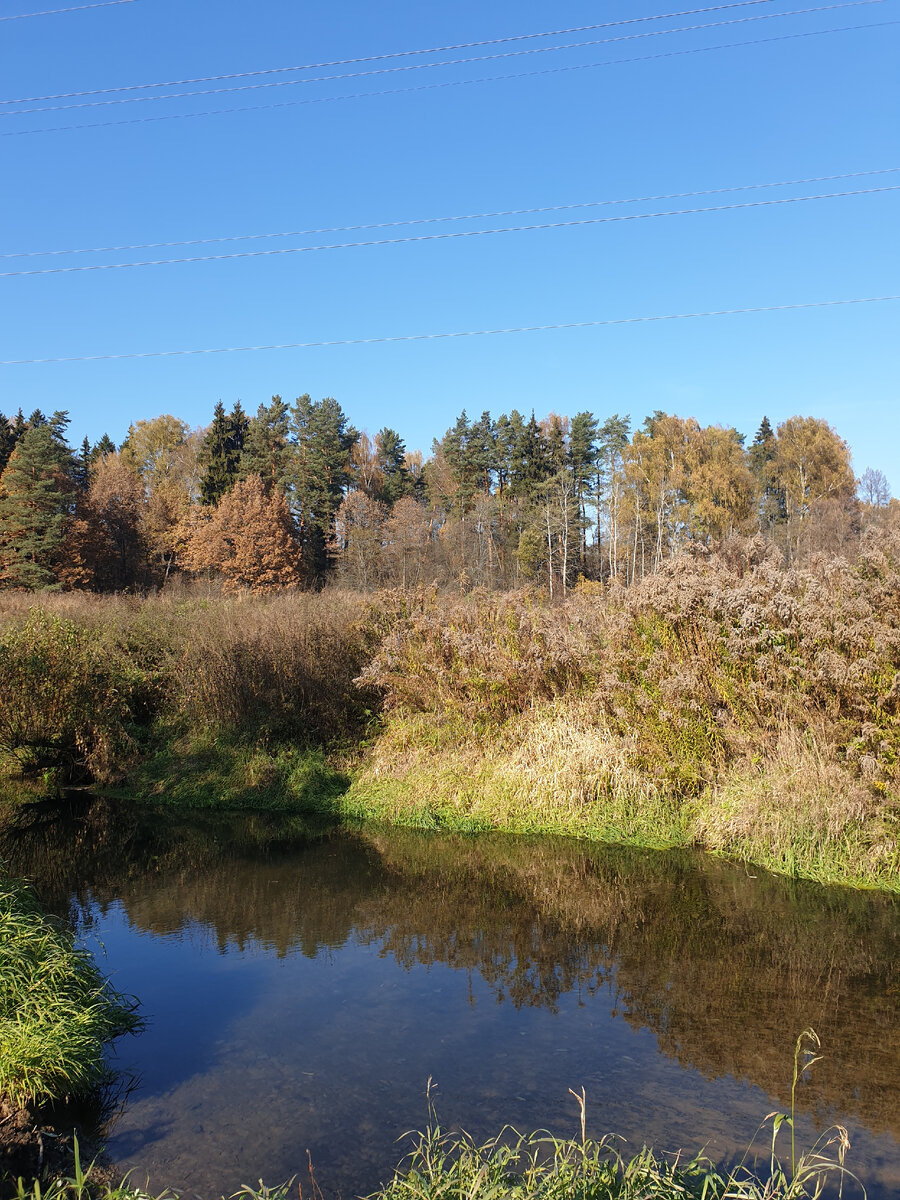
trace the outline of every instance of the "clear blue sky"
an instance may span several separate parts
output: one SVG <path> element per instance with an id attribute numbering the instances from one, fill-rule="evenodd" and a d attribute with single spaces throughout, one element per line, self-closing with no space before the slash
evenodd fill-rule
<path id="1" fill-rule="evenodd" d="M 673 193 L 900 166 L 899 24 L 517 79 L 211 116 L 0 138 L 5 180 L 0 201 L 4 253 L 261 233 Z M 863 297 L 900 293 L 899 191 L 807 203 L 486 237 L 136 269 L 1 279 L 0 359 L 84 355 L 443 332 Z M 879 466 L 900 495 L 900 304 L 895 303 L 431 342 L 0 368 L 0 410 L 68 408 L 73 438 L 123 437 L 130 421 L 168 412 L 205 425 L 218 398 L 253 410 L 273 394 L 335 396 L 359 428 L 396 427 L 410 447 L 426 450 L 462 410 L 628 413 L 638 422 L 655 408 L 736 426 L 751 438 L 764 413 L 775 423 L 796 412 L 826 418 L 850 442 L 856 471 Z M 359 57 L 704 7 L 662 0 L 522 0 L 305 4 L 290 0 L 138 0 L 80 12 L 1 22 L 4 98 L 27 97 Z M 331 96 L 552 68 L 900 19 L 900 0 L 612 44 L 395 74 L 213 96 L 0 118 L 0 133 Z M 728 11 L 556 38 L 565 42 L 812 7 L 809 0 L 769 0 Z M 900 174 L 682 202 L 649 202 L 633 212 L 900 184 Z M 195 253 L 177 249 L 64 259 L 6 259 L 0 271 Z M 0 0 L 0 17 L 79 1 Z M 459 52 L 456 57 L 556 44 L 550 39 Z M 210 247 L 210 252 L 302 244 L 296 239 Z M 198 88 L 284 80 L 277 74 Z"/>

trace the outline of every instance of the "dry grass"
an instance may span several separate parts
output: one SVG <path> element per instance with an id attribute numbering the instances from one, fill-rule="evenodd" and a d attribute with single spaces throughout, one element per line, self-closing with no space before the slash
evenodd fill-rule
<path id="1" fill-rule="evenodd" d="M 693 827 L 694 838 L 704 847 L 736 857 L 750 859 L 790 873 L 815 871 L 816 877 L 844 882 L 900 879 L 900 854 L 897 835 L 898 806 L 871 792 L 846 764 L 834 760 L 812 733 L 785 728 L 772 752 L 763 759 L 740 765 L 702 798 Z"/>
<path id="2" fill-rule="evenodd" d="M 359 768 L 350 810 L 425 824 L 541 829 L 667 844 L 694 842 L 790 871 L 900 885 L 897 854 L 900 783 L 900 533 L 864 538 L 858 562 L 813 558 L 804 569 L 785 570 L 762 539 L 731 541 L 716 554 L 687 553 L 630 589 L 576 588 L 565 605 L 551 605 L 536 592 L 442 596 L 429 589 L 367 596 L 337 591 L 226 598 L 176 590 L 148 600 L 56 594 L 39 602 L 67 633 L 121 665 L 133 692 L 97 778 L 112 775 L 135 749 L 177 744 L 184 768 L 166 760 L 165 770 L 190 771 L 193 749 L 236 738 L 254 747 L 341 747 L 342 762 Z M 22 628 L 35 598 L 0 592 L 0 641 Z M 67 733 L 69 758 L 92 770 L 84 730 Z M 14 681 L 10 695 L 28 690 Z"/>
<path id="3" fill-rule="evenodd" d="M 0 592 L 0 682 L 6 699 L 0 717 L 0 757 L 7 755 L 7 767 L 46 772 L 58 783 L 81 777 L 104 783 L 115 779 L 155 746 L 180 740 L 213 742 L 220 737 L 318 747 L 355 737 L 368 719 L 372 697 L 354 682 L 369 656 L 375 628 L 366 599 L 346 594 L 287 593 L 270 598 L 163 595 L 141 601 L 71 593 L 34 596 Z"/>

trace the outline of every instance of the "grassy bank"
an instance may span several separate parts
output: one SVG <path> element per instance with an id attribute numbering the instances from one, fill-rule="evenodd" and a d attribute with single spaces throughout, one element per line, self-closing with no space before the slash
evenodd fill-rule
<path id="1" fill-rule="evenodd" d="M 68 1141 L 57 1129 L 47 1127 L 42 1114 L 47 1105 L 92 1097 L 109 1078 L 103 1051 L 112 1039 L 137 1027 L 135 1005 L 116 993 L 101 976 L 88 952 L 75 947 L 71 934 L 57 922 L 43 914 L 28 888 L 14 881 L 0 877 L 0 1196 L 13 1194 L 10 1176 L 69 1163 Z"/>
<path id="2" fill-rule="evenodd" d="M 857 565 L 823 560 L 814 570 L 785 571 L 751 541 L 716 556 L 683 557 L 627 592 L 587 587 L 554 609 L 532 595 L 474 595 L 454 600 L 423 596 L 394 622 L 363 675 L 383 696 L 384 721 L 343 802 L 345 811 L 413 824 L 459 829 L 543 830 L 646 845 L 695 845 L 787 873 L 827 881 L 900 889 L 900 719 L 900 547 L 869 545 Z"/>
<path id="3" fill-rule="evenodd" d="M 101 976 L 88 952 L 76 948 L 68 931 L 42 913 L 29 889 L 13 880 L 0 880 L 0 1097 L 17 1105 L 34 1105 L 87 1094 L 105 1079 L 104 1046 L 112 1039 L 136 1027 L 137 1019 L 133 1005 L 113 991 Z"/>
<path id="4" fill-rule="evenodd" d="M 193 807 L 312 808 L 338 815 L 464 830 L 545 831 L 652 846 L 693 845 L 806 878 L 900 890 L 900 541 L 887 535 L 864 544 L 857 563 L 824 559 L 803 570 L 785 570 L 760 541 L 734 541 L 715 554 L 684 555 L 628 591 L 587 584 L 554 606 L 536 593 L 441 595 L 429 590 L 368 596 L 332 591 L 265 598 L 167 595 L 148 600 L 67 595 L 46 599 L 0 594 L 0 739 L 7 794 L 79 780 Z"/>

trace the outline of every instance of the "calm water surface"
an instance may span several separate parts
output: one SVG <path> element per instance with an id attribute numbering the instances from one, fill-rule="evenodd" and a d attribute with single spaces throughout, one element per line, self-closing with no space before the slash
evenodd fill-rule
<path id="1" fill-rule="evenodd" d="M 211 1197 L 263 1178 L 270 1184 L 306 1170 L 307 1149 L 326 1193 L 352 1197 L 385 1181 L 405 1150 L 396 1139 L 426 1122 L 426 1081 L 434 1079 L 440 1122 L 486 1138 L 506 1123 L 574 1135 L 579 1117 L 568 1088 L 587 1089 L 589 1130 L 622 1134 L 626 1149 L 697 1150 L 731 1161 L 742 1154 L 765 1115 L 789 1103 L 794 1039 L 808 1025 L 820 1032 L 826 1057 L 800 1089 L 799 1141 L 807 1146 L 836 1120 L 849 1126 L 851 1163 L 876 1200 L 900 1195 L 900 903 L 883 897 L 794 883 L 699 856 L 601 847 L 566 840 L 452 836 L 372 829 L 357 832 L 312 830 L 296 819 L 212 817 L 185 821 L 84 800 L 63 821 L 39 810 L 0 841 L 0 856 L 35 879 L 45 904 L 69 915 L 118 988 L 140 997 L 147 1030 L 119 1043 L 115 1064 L 135 1077 L 136 1085 L 108 1131 L 109 1153 L 139 1181 Z"/>

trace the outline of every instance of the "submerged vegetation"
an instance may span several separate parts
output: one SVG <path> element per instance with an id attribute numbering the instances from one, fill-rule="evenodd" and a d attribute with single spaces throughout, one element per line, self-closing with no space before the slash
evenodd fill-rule
<path id="1" fill-rule="evenodd" d="M 728 540 L 717 553 L 685 552 L 630 588 L 586 582 L 555 605 L 537 591 L 451 595 L 428 589 L 362 594 L 335 590 L 232 597 L 174 591 L 147 599 L 0 592 L 0 751 L 10 795 L 19 790 L 14 778 L 50 787 L 83 780 L 184 805 L 305 808 L 429 827 L 547 831 L 650 845 L 693 845 L 817 879 L 900 888 L 900 535 L 885 533 L 864 538 L 856 562 L 824 557 L 790 570 L 762 538 Z"/>

